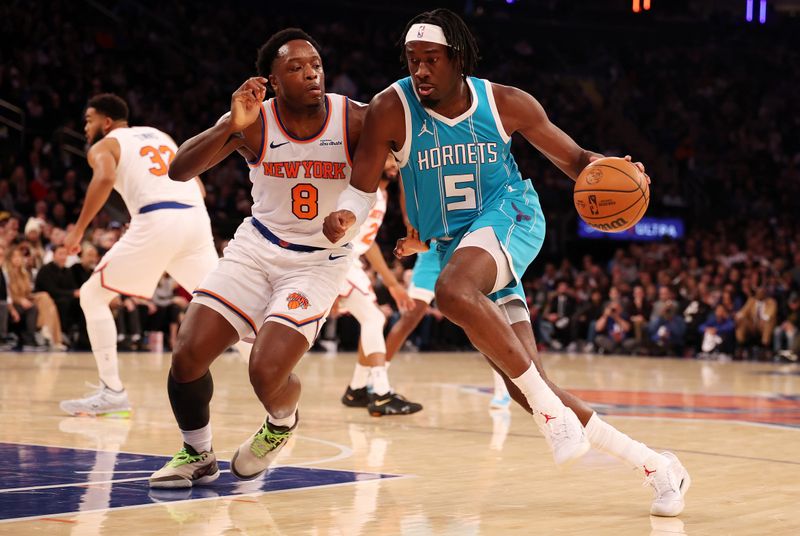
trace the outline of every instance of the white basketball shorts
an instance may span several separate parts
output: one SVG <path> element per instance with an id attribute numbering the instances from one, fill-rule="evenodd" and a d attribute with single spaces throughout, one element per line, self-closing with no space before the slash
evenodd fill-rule
<path id="1" fill-rule="evenodd" d="M 104 255 L 95 271 L 100 273 L 102 286 L 115 292 L 147 299 L 151 298 L 163 273 L 167 272 L 185 289 L 191 293 L 216 266 L 219 260 L 214 245 L 209 217 L 204 207 L 192 207 L 183 209 L 163 209 L 133 216 L 129 228 L 117 243 Z"/>
<path id="2" fill-rule="evenodd" d="M 224 251 L 217 268 L 210 273 L 194 292 L 194 301 L 209 307 L 223 316 L 237 331 L 241 339 L 256 333 L 266 321 L 281 323 L 302 333 L 311 345 L 318 335 L 348 270 L 352 264 L 352 249 L 348 247 L 336 247 L 308 252 L 294 251 L 278 245 L 266 239 L 247 217 L 240 226 Z"/>

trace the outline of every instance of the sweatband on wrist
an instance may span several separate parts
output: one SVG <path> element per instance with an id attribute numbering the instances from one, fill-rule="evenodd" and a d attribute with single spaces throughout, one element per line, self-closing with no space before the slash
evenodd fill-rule
<path id="1" fill-rule="evenodd" d="M 345 210 L 352 212 L 356 217 L 356 222 L 352 227 L 358 229 L 363 222 L 367 219 L 369 212 L 376 202 L 377 196 L 377 192 L 368 193 L 358 189 L 348 184 L 348 188 L 339 195 L 336 211 Z"/>

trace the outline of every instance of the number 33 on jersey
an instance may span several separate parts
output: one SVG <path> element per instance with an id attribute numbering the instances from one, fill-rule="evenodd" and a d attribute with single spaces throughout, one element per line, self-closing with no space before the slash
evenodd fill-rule
<path id="1" fill-rule="evenodd" d="M 326 119 L 320 131 L 307 139 L 296 139 L 285 129 L 274 98 L 263 103 L 259 120 L 262 127 L 262 147 L 257 160 L 249 163 L 254 205 L 251 214 L 283 240 L 292 243 L 325 248 L 332 246 L 322 233 L 323 217 L 335 210 L 338 196 L 349 184 L 352 164 L 349 152 L 347 131 L 348 98 L 335 94 L 326 94 Z"/>

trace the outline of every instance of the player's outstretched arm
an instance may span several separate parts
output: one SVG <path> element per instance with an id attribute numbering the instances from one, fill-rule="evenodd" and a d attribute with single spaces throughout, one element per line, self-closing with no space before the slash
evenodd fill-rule
<path id="1" fill-rule="evenodd" d="M 214 166 L 237 149 L 249 156 L 255 157 L 247 147 L 247 137 L 253 135 L 251 130 L 257 130 L 260 137 L 260 129 L 250 129 L 256 124 L 266 92 L 266 79 L 262 77 L 254 77 L 249 79 L 232 94 L 231 103 L 231 111 L 220 119 L 217 124 L 183 143 L 170 166 L 169 175 L 171 179 L 179 181 L 188 181 Z"/>
<path id="2" fill-rule="evenodd" d="M 386 262 L 378 245 L 374 242 L 364 255 L 370 265 L 378 274 L 397 305 L 398 309 L 401 313 L 412 310 L 415 306 L 414 300 L 408 294 L 404 287 L 397 279 Z"/>
<path id="3" fill-rule="evenodd" d="M 393 145 L 400 146 L 404 140 L 404 115 L 401 102 L 394 89 L 389 88 L 376 95 L 371 101 L 367 110 L 355 155 L 350 185 L 340 196 L 336 211 L 326 217 L 323 226 L 324 235 L 333 243 L 339 242 L 345 235 L 349 229 L 356 229 L 366 218 L 370 209 L 375 201 L 375 193 L 378 187 L 387 156 Z"/>
<path id="4" fill-rule="evenodd" d="M 80 252 L 82 239 L 89 225 L 108 199 L 116 180 L 116 167 L 120 150 L 118 141 L 113 138 L 105 138 L 91 147 L 87 155 L 87 160 L 93 171 L 92 177 L 88 187 L 85 199 L 77 222 L 67 234 L 64 244 L 71 256 Z"/>
<path id="5" fill-rule="evenodd" d="M 519 132 L 536 148 L 573 180 L 576 180 L 581 171 L 591 162 L 603 157 L 604 155 L 581 148 L 572 138 L 551 122 L 541 104 L 531 95 L 517 88 L 497 84 L 493 84 L 493 91 L 504 128 L 509 135 Z M 646 179 L 650 184 L 650 178 L 645 172 L 644 165 L 640 162 L 633 162 Z M 632 162 L 632 156 L 626 155 L 625 159 Z"/>
<path id="6" fill-rule="evenodd" d="M 498 109 L 504 128 L 508 135 L 518 132 L 568 176 L 574 180 L 592 159 L 602 157 L 603 155 L 583 149 L 568 135 L 550 121 L 541 104 L 532 96 L 526 92 L 514 87 L 493 84 L 493 90 Z"/>

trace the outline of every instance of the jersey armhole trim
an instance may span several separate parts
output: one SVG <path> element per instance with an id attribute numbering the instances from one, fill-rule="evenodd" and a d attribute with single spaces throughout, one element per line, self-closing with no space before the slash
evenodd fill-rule
<path id="1" fill-rule="evenodd" d="M 266 120 L 264 104 L 262 103 L 259 115 L 261 123 L 261 134 L 262 142 L 260 152 L 256 160 L 254 161 L 247 161 L 247 164 L 251 167 L 255 168 L 259 166 L 262 162 L 266 153 L 267 140 L 268 134 L 266 126 L 267 121 Z"/>
<path id="2" fill-rule="evenodd" d="M 403 146 L 396 151 L 392 151 L 398 162 L 399 169 L 405 167 L 408 162 L 412 142 L 411 135 L 411 118 L 410 109 L 404 91 L 399 83 L 395 82 L 391 86 L 398 95 L 403 106 L 405 122 L 405 140 Z"/>
<path id="3" fill-rule="evenodd" d="M 343 96 L 344 109 L 343 114 L 344 119 L 343 124 L 343 139 L 346 158 L 348 165 L 352 168 L 353 164 L 350 150 L 349 137 L 349 100 L 347 96 Z"/>
<path id="4" fill-rule="evenodd" d="M 501 118 L 494 99 L 492 83 L 488 80 L 483 80 L 486 88 L 486 93 L 488 101 L 495 123 L 497 130 L 506 145 L 511 140 L 511 136 L 508 135 L 503 126 Z"/>

